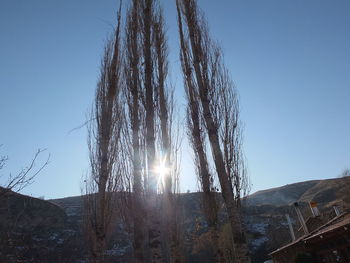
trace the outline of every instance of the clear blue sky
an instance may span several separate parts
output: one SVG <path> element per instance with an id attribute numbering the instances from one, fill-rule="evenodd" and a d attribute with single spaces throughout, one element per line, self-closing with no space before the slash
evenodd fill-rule
<path id="1" fill-rule="evenodd" d="M 245 150 L 254 191 L 304 180 L 336 177 L 345 168 L 350 166 L 350 123 L 349 119 L 350 83 L 350 1 L 344 0 L 219 0 L 199 0 L 200 5 L 207 16 L 212 36 L 220 42 L 224 50 L 226 63 L 240 93 L 242 110 L 242 119 L 245 124 Z M 15 173 L 30 160 L 37 148 L 47 148 L 47 153 L 51 153 L 51 163 L 23 193 L 52 198 L 80 194 L 81 177 L 88 171 L 88 156 L 85 127 L 69 134 L 70 130 L 82 124 L 92 103 L 104 41 L 115 23 L 118 0 L 60 0 L 0 0 L 0 117 L 1 121 L 0 138 L 0 155 L 9 155 L 10 161 L 1 174 Z M 170 50 L 171 81 L 176 85 L 177 98 L 180 108 L 184 106 L 182 82 L 178 57 L 178 44 L 174 1 L 164 0 Z M 182 190 L 197 190 L 188 147 L 183 146 Z"/>

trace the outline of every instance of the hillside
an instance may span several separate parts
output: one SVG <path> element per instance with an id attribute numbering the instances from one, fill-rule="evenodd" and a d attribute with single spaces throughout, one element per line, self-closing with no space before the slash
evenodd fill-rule
<path id="1" fill-rule="evenodd" d="M 291 184 L 279 187 L 269 189 L 256 192 L 248 197 L 249 202 L 253 205 L 267 205 L 282 206 L 287 205 L 298 200 L 309 190 L 316 186 L 322 180 L 312 180 L 314 181 L 309 181 Z"/>
<path id="2" fill-rule="evenodd" d="M 336 178 L 338 179 L 315 180 L 296 183 L 270 189 L 259 191 L 249 196 L 248 199 L 249 204 L 256 206 L 257 205 L 265 205 L 284 206 L 289 205 L 296 201 L 301 202 L 308 202 L 311 200 L 315 201 L 321 205 L 330 206 L 332 205 L 332 202 L 342 198 L 340 191 L 344 186 L 343 182 L 345 178 Z"/>
<path id="3" fill-rule="evenodd" d="M 9 191 L 0 201 L 0 262 L 49 262 L 44 260 L 50 257 L 50 262 L 74 262 L 77 258 L 75 255 L 79 248 L 79 246 L 76 240 L 80 234 L 78 230 L 69 221 L 69 217 L 63 209 L 54 203 L 39 199 L 15 193 Z"/>
<path id="4" fill-rule="evenodd" d="M 84 242 L 82 230 L 82 196 L 62 198 L 47 201 L 9 192 L 0 203 L 0 233 L 1 237 L 0 262 L 41 262 L 49 262 L 45 259 L 50 258 L 50 262 L 84 262 L 87 252 Z M 291 215 L 295 230 L 300 227 L 293 208 L 291 204 L 298 201 L 306 218 L 311 215 L 307 203 L 311 200 L 317 201 L 321 212 L 332 216 L 332 204 L 337 203 L 346 198 L 349 180 L 340 179 L 316 180 L 296 183 L 257 192 L 247 197 L 244 203 L 244 216 L 250 251 L 254 262 L 262 262 L 268 258 L 268 253 L 282 245 L 288 243 L 290 239 L 285 217 L 286 212 Z M 185 253 L 189 262 L 211 262 L 207 244 L 207 227 L 200 208 L 201 193 L 189 193 L 179 195 L 183 205 L 183 221 L 184 239 L 188 248 Z M 126 262 L 131 250 L 130 236 L 123 225 L 118 222 L 115 227 L 115 234 L 109 252 L 114 262 Z M 220 212 L 221 224 L 221 235 L 224 240 L 228 225 L 225 220 L 225 211 L 222 207 Z M 342 205 L 346 205 L 343 201 Z"/>

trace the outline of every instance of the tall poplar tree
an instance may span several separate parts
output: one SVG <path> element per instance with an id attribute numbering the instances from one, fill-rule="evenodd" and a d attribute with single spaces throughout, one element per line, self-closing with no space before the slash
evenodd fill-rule
<path id="1" fill-rule="evenodd" d="M 177 0 L 177 5 L 179 13 L 179 27 L 182 61 L 185 57 L 188 61 L 188 67 L 183 67 L 183 73 L 187 88 L 192 89 L 186 93 L 194 96 L 200 102 L 199 113 L 204 122 L 205 131 L 209 142 L 214 164 L 219 181 L 229 220 L 233 239 L 234 256 L 236 262 L 250 262 L 247 245 L 243 228 L 241 211 L 240 206 L 241 192 L 245 190 L 246 175 L 244 167 L 241 145 L 241 136 L 238 118 L 239 108 L 238 108 L 236 92 L 225 67 L 222 61 L 222 54 L 220 48 L 211 40 L 205 19 L 199 13 L 196 0 Z M 234 99 L 231 102 L 227 99 Z"/>
<path id="2" fill-rule="evenodd" d="M 124 118 L 121 98 L 122 82 L 122 66 L 120 46 L 120 18 L 121 8 L 119 8 L 117 26 L 112 38 L 107 41 L 102 60 L 100 70 L 100 76 L 95 95 L 94 107 L 92 111 L 89 129 L 88 143 L 90 154 L 90 172 L 89 176 L 86 180 L 85 189 L 84 205 L 85 215 L 85 227 L 88 237 L 90 252 L 93 262 L 104 262 L 105 258 L 105 252 L 110 231 L 111 222 L 115 219 L 116 207 L 117 204 L 115 192 L 120 191 L 123 185 L 123 175 L 122 136 L 122 131 L 124 123 Z"/>

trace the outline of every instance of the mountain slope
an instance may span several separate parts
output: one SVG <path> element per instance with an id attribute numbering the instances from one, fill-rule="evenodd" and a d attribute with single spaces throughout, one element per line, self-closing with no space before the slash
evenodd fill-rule
<path id="1" fill-rule="evenodd" d="M 294 202 L 299 200 L 307 191 L 314 187 L 322 181 L 320 180 L 314 180 L 312 181 L 308 181 L 290 184 L 280 187 L 273 188 L 256 192 L 248 197 L 248 202 L 254 205 L 270 205 L 279 206 L 288 205 Z"/>
<path id="2" fill-rule="evenodd" d="M 87 250 L 82 231 L 82 196 L 76 196 L 46 201 L 10 192 L 0 202 L 0 262 L 34 262 L 83 262 L 87 256 Z M 253 262 L 263 262 L 268 259 L 268 253 L 277 248 L 291 241 L 285 217 L 286 213 L 290 214 L 295 231 L 300 228 L 293 206 L 293 202 L 299 202 L 305 218 L 311 215 L 308 202 L 312 200 L 318 202 L 320 211 L 332 215 L 332 204 L 340 203 L 342 199 L 349 200 L 350 179 L 346 178 L 316 180 L 296 183 L 257 192 L 247 197 L 243 204 L 244 220 Z M 184 240 L 186 247 L 186 256 L 189 262 L 211 262 L 211 253 L 208 249 L 208 229 L 201 211 L 201 193 L 189 193 L 179 195 L 183 205 L 183 222 Z M 122 224 L 118 223 L 116 227 L 116 236 L 112 239 L 109 251 L 114 262 L 128 262 L 125 258 L 131 251 L 130 235 Z M 228 227 L 224 206 L 221 206 L 220 214 L 221 234 L 222 240 L 227 240 Z M 218 192 L 218 200 L 221 200 L 221 196 Z"/>

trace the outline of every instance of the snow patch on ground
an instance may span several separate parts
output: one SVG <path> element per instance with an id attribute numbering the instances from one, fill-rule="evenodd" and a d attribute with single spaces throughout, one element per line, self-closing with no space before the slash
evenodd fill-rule
<path id="1" fill-rule="evenodd" d="M 268 225 L 267 223 L 250 223 L 252 224 L 247 224 L 247 230 L 252 233 L 253 233 L 258 236 L 257 238 L 250 240 L 249 244 L 252 250 L 255 251 L 258 249 L 268 241 L 268 238 L 266 237 Z"/>
<path id="2" fill-rule="evenodd" d="M 264 236 L 259 238 L 258 238 L 251 241 L 251 243 L 250 243 L 253 249 L 255 250 L 257 249 L 262 245 L 268 241 L 268 238 Z"/>
<path id="3" fill-rule="evenodd" d="M 112 249 L 106 250 L 104 254 L 106 255 L 113 256 L 121 256 L 125 254 L 126 254 L 128 247 L 123 247 L 117 244 L 115 244 Z"/>
<path id="4" fill-rule="evenodd" d="M 59 237 L 61 236 L 57 233 L 53 233 L 49 238 L 49 240 L 54 241 L 59 245 L 63 244 L 64 243 L 64 239 Z"/>
<path id="5" fill-rule="evenodd" d="M 266 223 L 251 223 L 253 224 L 248 224 L 247 227 L 248 231 L 261 234 L 266 234 L 266 230 L 268 226 L 268 224 Z"/>

